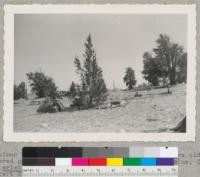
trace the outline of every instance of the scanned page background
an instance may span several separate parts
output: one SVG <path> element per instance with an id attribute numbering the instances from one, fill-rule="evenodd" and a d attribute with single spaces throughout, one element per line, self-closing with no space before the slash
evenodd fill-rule
<path id="1" fill-rule="evenodd" d="M 108 1 L 104 0 L 98 1 L 99 0 L 94 1 L 76 0 L 30 0 L 1 0 L 0 11 L 0 176 L 11 176 L 13 173 L 13 176 L 20 176 L 20 173 L 18 173 L 21 163 L 21 150 L 23 146 L 177 146 L 179 149 L 179 177 L 198 177 L 200 173 L 200 109 L 198 109 L 200 106 L 200 95 L 199 91 L 200 87 L 200 50 L 200 31 L 199 27 L 200 23 L 200 0 L 120 0 L 112 0 Z M 3 142 L 3 79 L 3 5 L 6 4 L 25 4 L 41 3 L 51 3 L 58 3 L 62 4 L 67 3 L 113 3 L 123 3 L 127 4 L 144 3 L 161 3 L 159 4 L 167 3 L 180 4 L 189 3 L 189 4 L 193 3 L 197 4 L 197 64 L 196 68 L 197 72 L 197 81 L 196 85 L 197 93 L 197 98 L 196 111 L 197 109 L 196 118 L 196 142 L 169 142 L 163 143 L 155 142 L 157 143 L 145 142 L 147 143 L 137 142 L 130 143 L 124 142 L 119 143 L 114 142 L 110 143 L 51 143 L 7 143 Z"/>

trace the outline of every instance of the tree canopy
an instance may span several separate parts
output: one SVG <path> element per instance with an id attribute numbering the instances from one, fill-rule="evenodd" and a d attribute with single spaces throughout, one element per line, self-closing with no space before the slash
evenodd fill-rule
<path id="1" fill-rule="evenodd" d="M 126 68 L 126 70 L 125 75 L 123 79 L 125 83 L 129 90 L 132 89 L 133 89 L 134 85 L 135 87 L 136 82 L 135 75 L 135 71 L 130 67 Z"/>
<path id="2" fill-rule="evenodd" d="M 14 100 L 20 99 L 21 98 L 26 99 L 27 97 L 27 91 L 25 82 L 22 82 L 18 85 L 15 84 L 14 87 Z"/>
<path id="3" fill-rule="evenodd" d="M 143 58 L 144 70 L 142 72 L 145 80 L 149 81 L 152 85 L 157 86 L 159 83 L 159 77 L 162 77 L 163 72 L 161 63 L 158 58 L 153 58 L 151 54 L 152 53 L 147 52 L 145 54 L 144 52 Z"/>
<path id="4" fill-rule="evenodd" d="M 39 97 L 37 98 L 50 97 L 54 98 L 58 97 L 57 87 L 54 82 L 52 78 L 47 76 L 42 72 L 40 71 L 33 72 L 31 72 L 26 74 L 30 82 L 31 90 Z"/>
<path id="5" fill-rule="evenodd" d="M 167 80 L 169 80 L 169 84 L 172 85 L 176 84 L 178 82 L 186 82 L 186 77 L 187 59 L 187 55 L 184 51 L 183 47 L 177 43 L 171 42 L 170 37 L 165 34 L 160 34 L 158 39 L 156 41 L 156 46 L 153 50 L 153 56 L 149 52 L 145 52 L 143 56 L 143 58 L 144 68 L 142 72 L 144 76 L 145 79 L 154 85 L 158 85 L 159 84 L 159 80 L 162 80 L 163 84 L 166 84 Z"/>

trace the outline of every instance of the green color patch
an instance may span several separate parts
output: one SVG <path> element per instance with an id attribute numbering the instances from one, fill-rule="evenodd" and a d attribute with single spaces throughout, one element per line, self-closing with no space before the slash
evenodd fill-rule
<path id="1" fill-rule="evenodd" d="M 140 158 L 124 158 L 123 163 L 124 166 L 140 166 L 141 164 Z"/>

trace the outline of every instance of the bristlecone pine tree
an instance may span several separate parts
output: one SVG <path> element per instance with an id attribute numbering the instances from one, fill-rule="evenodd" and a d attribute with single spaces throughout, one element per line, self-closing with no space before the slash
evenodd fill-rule
<path id="1" fill-rule="evenodd" d="M 22 82 L 18 85 L 14 85 L 14 100 L 21 99 L 19 98 L 27 99 L 27 91 L 25 82 Z"/>
<path id="2" fill-rule="evenodd" d="M 83 57 L 84 57 L 83 66 L 77 56 L 74 61 L 77 71 L 77 72 L 80 76 L 81 80 L 81 93 L 82 99 L 81 101 L 84 102 L 83 100 L 87 100 L 87 107 L 92 107 L 97 105 L 101 103 L 106 99 L 107 95 L 107 90 L 106 85 L 103 78 L 102 70 L 98 65 L 95 51 L 93 47 L 91 36 L 90 33 L 86 40 L 85 45 L 85 51 Z"/>
<path id="3" fill-rule="evenodd" d="M 57 87 L 54 82 L 52 78 L 45 75 L 46 74 L 40 71 L 36 71 L 34 72 L 30 72 L 26 74 L 30 83 L 31 88 L 33 92 L 37 95 L 38 98 L 48 97 L 55 98 L 59 97 L 57 90 Z"/>
<path id="4" fill-rule="evenodd" d="M 160 34 L 158 39 L 156 40 L 157 46 L 157 47 L 153 49 L 154 52 L 157 59 L 158 57 L 161 62 L 162 68 L 167 71 L 167 76 L 169 79 L 170 86 L 171 85 L 175 85 L 177 82 L 177 71 L 179 67 L 180 60 L 184 59 L 183 58 L 184 53 L 185 54 L 183 50 L 183 47 L 177 43 L 175 43 L 171 42 L 170 37 L 165 34 Z M 186 56 L 187 58 L 187 55 Z"/>
<path id="5" fill-rule="evenodd" d="M 125 75 L 123 79 L 125 83 L 129 90 L 133 89 L 133 87 L 134 87 L 136 83 L 135 74 L 134 70 L 130 67 L 129 66 L 126 70 L 126 71 Z"/>

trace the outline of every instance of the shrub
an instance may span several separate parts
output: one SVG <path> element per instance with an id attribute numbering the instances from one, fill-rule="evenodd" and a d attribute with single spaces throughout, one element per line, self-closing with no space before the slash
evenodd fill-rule
<path id="1" fill-rule="evenodd" d="M 60 112 L 64 110 L 65 108 L 61 101 L 56 99 L 48 98 L 47 97 L 39 107 L 37 110 L 38 113 L 51 113 Z"/>
<path id="2" fill-rule="evenodd" d="M 78 95 L 74 97 L 72 101 L 71 107 L 75 107 L 79 109 L 86 109 L 90 108 L 90 104 L 89 95 L 79 95 L 78 97 Z"/>
<path id="3" fill-rule="evenodd" d="M 137 90 L 134 96 L 137 97 L 142 97 L 142 93 L 141 95 Z"/>

